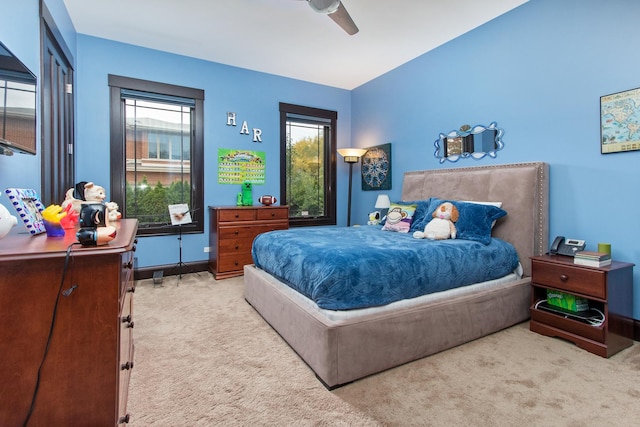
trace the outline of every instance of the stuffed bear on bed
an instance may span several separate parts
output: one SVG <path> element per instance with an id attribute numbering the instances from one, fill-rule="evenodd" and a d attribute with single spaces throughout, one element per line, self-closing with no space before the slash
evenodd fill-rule
<path id="1" fill-rule="evenodd" d="M 432 215 L 432 219 L 425 227 L 424 231 L 415 231 L 412 236 L 417 239 L 426 238 L 432 240 L 436 240 L 455 239 L 457 232 L 456 227 L 454 223 L 458 220 L 459 213 L 456 207 L 451 202 L 444 202 L 436 208 Z"/>

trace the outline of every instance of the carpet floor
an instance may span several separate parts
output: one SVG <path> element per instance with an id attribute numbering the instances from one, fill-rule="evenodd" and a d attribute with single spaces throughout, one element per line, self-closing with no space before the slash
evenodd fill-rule
<path id="1" fill-rule="evenodd" d="M 455 348 L 363 379 L 331 391 L 323 386 L 308 367 L 243 298 L 243 277 L 215 281 L 210 273 L 202 273 L 165 277 L 162 286 L 154 286 L 152 280 L 138 281 L 134 301 L 134 321 L 135 365 L 131 375 L 128 408 L 132 427 L 167 426 L 560 426 L 577 427 L 610 425 L 623 427 L 640 425 L 640 347 L 637 343 L 608 359 L 593 355 L 568 342 L 531 333 L 526 322 Z"/>

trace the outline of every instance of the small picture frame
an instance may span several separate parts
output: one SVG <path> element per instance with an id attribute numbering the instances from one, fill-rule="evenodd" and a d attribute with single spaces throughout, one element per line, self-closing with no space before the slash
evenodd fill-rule
<path id="1" fill-rule="evenodd" d="M 9 199 L 11 204 L 16 211 L 19 217 L 31 235 L 37 235 L 46 231 L 42 214 L 44 207 L 36 191 L 31 189 L 7 188 L 4 192 Z"/>

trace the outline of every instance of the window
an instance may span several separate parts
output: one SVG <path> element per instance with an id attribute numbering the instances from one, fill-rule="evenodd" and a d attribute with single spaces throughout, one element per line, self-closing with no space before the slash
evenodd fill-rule
<path id="1" fill-rule="evenodd" d="M 124 218 L 138 218 L 140 235 L 178 233 L 177 227 L 172 226 L 168 205 L 186 203 L 191 211 L 192 224 L 183 225 L 182 232 L 204 232 L 203 200 L 203 110 L 204 92 L 200 90 L 110 75 L 109 82 L 111 93 L 111 193 L 113 201 L 117 202 Z"/>
<path id="2" fill-rule="evenodd" d="M 288 104 L 280 102 L 281 178 L 281 190 L 282 204 L 289 205 L 290 226 L 336 225 L 336 197 L 335 193 L 336 173 L 336 130 L 337 112 Z"/>

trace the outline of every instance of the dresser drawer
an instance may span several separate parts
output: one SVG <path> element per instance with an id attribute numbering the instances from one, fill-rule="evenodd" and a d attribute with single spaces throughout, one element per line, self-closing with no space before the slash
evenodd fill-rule
<path id="1" fill-rule="evenodd" d="M 257 210 L 256 215 L 258 220 L 288 220 L 288 207 L 283 207 L 281 208 L 265 208 Z"/>
<path id="2" fill-rule="evenodd" d="M 252 239 L 259 234 L 265 232 L 270 231 L 274 229 L 274 225 L 254 225 L 250 226 L 248 225 L 245 226 L 220 227 L 218 232 L 220 240 L 231 239 L 235 239 L 248 238 Z"/>
<path id="3" fill-rule="evenodd" d="M 220 210 L 218 213 L 220 222 L 246 221 L 256 220 L 256 209 L 228 209 L 226 210 Z"/>
<path id="4" fill-rule="evenodd" d="M 237 238 L 223 239 L 219 241 L 219 251 L 224 254 L 229 253 L 250 253 L 254 237 L 248 238 Z"/>
<path id="5" fill-rule="evenodd" d="M 251 253 L 233 253 L 229 254 L 220 255 L 217 267 L 217 271 L 221 273 L 239 270 L 243 270 L 242 269 L 244 265 L 253 264 Z"/>
<path id="6" fill-rule="evenodd" d="M 538 284 L 573 293 L 578 293 L 587 296 L 603 299 L 607 299 L 606 290 L 606 274 L 601 270 L 586 268 L 582 268 L 578 266 L 565 266 L 557 264 L 538 262 L 534 260 L 532 263 L 532 282 Z"/>

